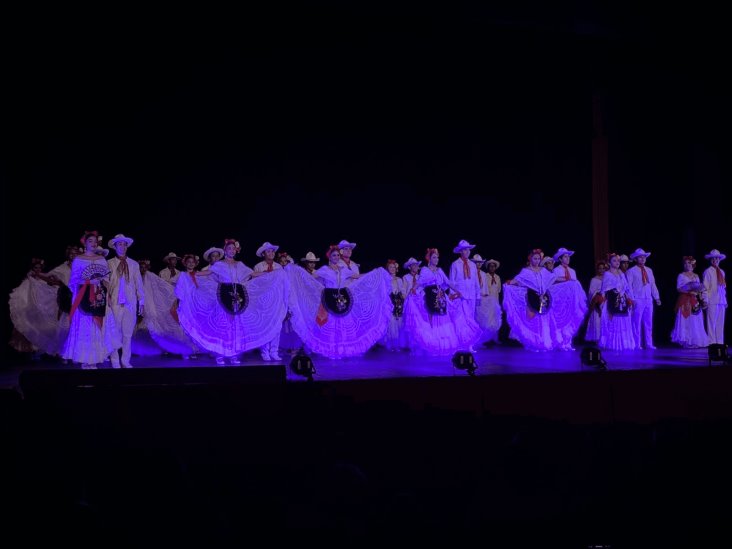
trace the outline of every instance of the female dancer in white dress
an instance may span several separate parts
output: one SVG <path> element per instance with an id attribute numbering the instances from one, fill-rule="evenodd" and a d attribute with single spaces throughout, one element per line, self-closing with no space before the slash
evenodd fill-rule
<path id="1" fill-rule="evenodd" d="M 56 355 L 60 352 L 63 341 L 59 341 L 59 320 L 57 298 L 57 289 L 53 285 L 57 280 L 53 275 L 43 273 L 44 259 L 32 258 L 31 263 L 31 269 L 21 284 L 11 292 L 9 302 L 10 315 L 13 326 L 13 334 L 9 344 L 17 351 L 24 352 L 45 353 L 51 355 Z"/>
<path id="2" fill-rule="evenodd" d="M 145 331 L 148 331 L 150 336 L 160 349 L 168 353 L 181 355 L 184 359 L 195 358 L 200 349 L 192 339 L 183 329 L 180 324 L 177 309 L 177 299 L 174 287 L 153 273 L 148 271 L 150 261 L 146 261 L 143 274 L 143 265 L 140 261 L 140 266 L 146 299 L 145 314 L 143 318 L 139 319 L 133 339 L 133 353 L 135 353 L 135 339 L 138 339 L 138 352 L 143 353 L 140 343 Z M 181 262 L 185 270 L 180 272 L 178 279 L 185 278 L 196 287 L 198 283 L 198 272 L 196 268 L 199 263 L 199 257 L 193 254 L 185 254 Z"/>
<path id="3" fill-rule="evenodd" d="M 51 284 L 57 288 L 57 293 L 56 297 L 58 310 L 57 313 L 58 322 L 57 333 L 57 339 L 59 343 L 59 349 L 61 349 L 68 335 L 69 325 L 69 314 L 72 302 L 72 293 L 69 288 L 69 284 L 73 259 L 85 250 L 77 245 L 69 245 L 66 250 L 67 261 L 52 270 L 48 273 L 52 280 Z M 63 358 L 64 363 L 68 362 Z"/>
<path id="4" fill-rule="evenodd" d="M 418 286 L 419 273 L 422 263 L 411 256 L 403 266 L 408 272 L 403 278 L 404 287 L 406 296 L 405 300 L 403 313 L 407 311 L 410 300 L 422 298 L 417 294 Z M 414 347 L 413 339 L 409 330 L 404 321 L 402 328 L 406 342 L 406 346 L 410 349 Z"/>
<path id="5" fill-rule="evenodd" d="M 680 345 L 685 348 L 696 348 L 708 346 L 709 340 L 704 325 L 703 309 L 707 300 L 705 289 L 698 276 L 694 271 L 696 260 L 691 256 L 684 256 L 683 261 L 683 272 L 677 276 L 677 290 L 679 294 L 675 307 L 676 315 L 675 324 L 671 334 L 671 341 Z"/>
<path id="6" fill-rule="evenodd" d="M 153 279 L 158 279 L 174 297 L 174 291 L 171 285 L 165 282 L 154 273 L 150 272 L 151 262 L 148 258 L 137 259 L 146 299 L 145 316 L 138 315 L 131 342 L 131 347 L 132 355 L 137 356 L 156 356 L 161 354 L 163 350 L 154 340 L 148 328 L 148 319 L 157 314 L 157 295 L 161 293 L 157 288 Z M 174 310 L 169 310 L 168 314 L 174 314 Z"/>
<path id="7" fill-rule="evenodd" d="M 392 305 L 389 295 L 389 274 L 381 267 L 355 278 L 348 268 L 340 264 L 341 256 L 337 246 L 331 246 L 327 253 L 328 264 L 318 269 L 315 277 L 302 268 L 287 268 L 291 289 L 289 302 L 292 326 L 307 348 L 314 352 L 333 359 L 361 355 L 385 336 L 392 313 Z"/>
<path id="8" fill-rule="evenodd" d="M 234 258 L 241 248 L 238 242 L 232 239 L 226 239 L 224 247 L 225 258 L 211 265 L 209 270 L 196 273 L 196 284 L 191 276 L 181 276 L 175 288 L 179 301 L 178 314 L 181 325 L 199 347 L 217 355 L 217 364 L 224 364 L 224 358 L 229 356 L 231 364 L 240 364 L 238 354 L 268 344 L 279 332 L 286 312 L 287 280 L 281 269 L 258 278 L 251 269 Z"/>
<path id="9" fill-rule="evenodd" d="M 425 258 L 428 263 L 419 273 L 416 296 L 408 300 L 405 312 L 405 325 L 408 330 L 413 352 L 424 352 L 434 355 L 442 355 L 451 354 L 459 350 L 473 351 L 472 346 L 478 342 L 482 330 L 473 317 L 465 313 L 468 307 L 463 307 L 460 301 L 462 297 L 442 270 L 438 266 L 440 254 L 436 248 L 428 248 Z"/>
<path id="10" fill-rule="evenodd" d="M 81 364 L 83 369 L 96 369 L 96 364 L 101 363 L 113 352 L 122 347 L 121 335 L 117 329 L 114 317 L 108 309 L 106 296 L 107 290 L 105 284 L 110 274 L 106 259 L 95 251 L 99 240 L 97 231 L 85 232 L 81 240 L 85 247 L 84 254 L 76 256 L 72 262 L 69 286 L 72 292 L 72 302 L 69 332 L 62 351 L 62 357 Z"/>
<path id="11" fill-rule="evenodd" d="M 601 291 L 605 300 L 602 305 L 601 334 L 599 346 L 606 349 L 618 351 L 635 349 L 636 345 L 632 325 L 630 313 L 633 303 L 631 288 L 624 273 L 620 269 L 620 255 L 611 252 L 608 256 L 609 269 L 603 275 Z"/>
<path id="12" fill-rule="evenodd" d="M 543 253 L 540 249 L 535 249 L 528 255 L 529 263 L 514 280 L 504 286 L 504 300 L 503 305 L 511 329 L 509 337 L 518 340 L 528 349 L 536 351 L 547 350 L 572 350 L 572 339 L 578 330 L 586 312 L 586 301 L 577 281 L 571 281 L 561 284 L 556 284 L 556 274 L 541 266 Z"/>
<path id="13" fill-rule="evenodd" d="M 569 266 L 571 257 L 575 252 L 562 247 L 552 256 L 556 265 L 552 271 L 556 275 L 555 284 L 565 284 L 569 299 L 560 303 L 556 303 L 554 314 L 557 318 L 558 325 L 562 328 L 565 341 L 561 348 L 565 350 L 573 350 L 571 338 L 576 334 L 585 318 L 588 307 L 585 293 L 577 278 L 575 270 Z"/>
<path id="14" fill-rule="evenodd" d="M 598 261 L 596 265 L 596 275 L 590 281 L 588 292 L 588 305 L 589 309 L 587 329 L 586 331 L 585 340 L 589 342 L 595 342 L 599 341 L 601 333 L 601 321 L 602 305 L 605 299 L 601 292 L 603 276 L 608 267 L 605 261 Z"/>
<path id="15" fill-rule="evenodd" d="M 560 340 L 554 315 L 550 313 L 554 305 L 550 290 L 556 277 L 550 270 L 542 266 L 544 262 L 543 251 L 537 248 L 532 250 L 528 257 L 528 263 L 515 278 L 504 285 L 504 301 L 503 305 L 507 315 L 507 321 L 510 327 L 509 337 L 522 343 L 527 349 L 536 351 L 543 350 L 551 350 L 560 347 Z"/>
<path id="16" fill-rule="evenodd" d="M 398 264 L 396 260 L 389 259 L 386 265 L 386 269 L 389 274 L 390 280 L 390 297 L 393 307 L 387 333 L 383 341 L 387 349 L 391 351 L 398 351 L 408 346 L 407 345 L 404 329 L 404 319 L 403 317 L 406 294 L 404 281 L 397 276 Z"/>
<path id="17" fill-rule="evenodd" d="M 502 320 L 501 308 L 499 298 L 501 290 L 501 281 L 499 276 L 495 274 L 499 262 L 491 259 L 487 264 L 480 255 L 476 254 L 471 258 L 478 268 L 479 285 L 481 294 L 480 304 L 476 307 L 476 320 L 483 331 L 481 337 L 480 342 L 485 343 L 496 343 L 498 340 L 498 334 Z M 481 270 L 481 265 L 488 264 L 489 273 L 488 274 Z"/>

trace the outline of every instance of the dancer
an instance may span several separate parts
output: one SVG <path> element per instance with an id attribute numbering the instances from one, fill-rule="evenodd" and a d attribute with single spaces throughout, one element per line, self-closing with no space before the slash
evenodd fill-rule
<path id="1" fill-rule="evenodd" d="M 491 259 L 485 262 L 480 255 L 476 254 L 472 259 L 478 267 L 478 271 L 481 294 L 481 300 L 476 310 L 476 319 L 483 331 L 480 341 L 485 344 L 492 344 L 498 342 L 498 336 L 502 321 L 502 312 L 500 302 L 500 297 L 502 286 L 500 276 L 495 273 L 500 265 L 498 261 Z M 479 267 L 484 264 L 487 266 L 488 273 L 483 272 Z"/>
<path id="2" fill-rule="evenodd" d="M 209 270 L 196 273 L 196 284 L 191 277 L 181 276 L 175 290 L 179 300 L 178 315 L 182 326 L 198 346 L 216 355 L 217 364 L 223 365 L 227 356 L 231 364 L 240 364 L 238 354 L 269 344 L 279 333 L 286 313 L 287 281 L 282 269 L 261 276 L 235 258 L 242 248 L 235 239 L 226 239 L 224 247 L 224 259 L 213 264 Z"/>
<path id="3" fill-rule="evenodd" d="M 9 344 L 17 351 L 34 353 L 32 358 L 39 359 L 42 352 L 51 355 L 57 355 L 61 349 L 61 342 L 58 337 L 59 329 L 57 295 L 57 289 L 50 285 L 56 283 L 57 279 L 53 276 L 42 272 L 45 264 L 44 259 L 32 258 L 29 271 L 21 284 L 11 292 L 9 301 L 10 317 L 13 324 L 13 333 Z"/>
<path id="4" fill-rule="evenodd" d="M 625 274 L 628 270 L 630 266 L 630 261 L 629 257 L 625 254 L 622 254 L 619 256 L 620 260 L 620 268 L 621 272 Z"/>
<path id="5" fill-rule="evenodd" d="M 685 348 L 693 348 L 706 347 L 710 341 L 704 327 L 703 309 L 706 308 L 706 300 L 705 289 L 698 276 L 694 271 L 696 260 L 691 256 L 683 256 L 683 271 L 677 276 L 677 290 L 679 294 L 675 307 L 675 324 L 671 336 L 671 341 L 680 345 Z"/>
<path id="6" fill-rule="evenodd" d="M 549 271 L 553 273 L 555 264 L 553 257 L 549 256 L 547 256 L 542 259 L 541 263 L 541 267 L 542 267 Z"/>
<path id="7" fill-rule="evenodd" d="M 428 248 L 425 257 L 427 264 L 420 270 L 416 295 L 409 299 L 405 312 L 405 324 L 412 346 L 412 352 L 424 352 L 434 355 L 442 355 L 451 354 L 459 350 L 472 351 L 474 345 L 480 338 L 482 330 L 470 313 L 470 307 L 463 304 L 463 297 L 458 289 L 439 267 L 439 250 L 435 248 Z"/>
<path id="8" fill-rule="evenodd" d="M 223 257 L 224 253 L 223 249 L 216 247 L 211 247 L 204 252 L 202 258 L 209 263 L 201 270 L 205 271 L 209 269 L 215 262 L 219 260 Z"/>
<path id="9" fill-rule="evenodd" d="M 605 349 L 617 351 L 632 350 L 636 348 L 636 343 L 630 313 L 634 302 L 631 288 L 625 275 L 620 269 L 620 255 L 611 252 L 608 256 L 609 269 L 603 275 L 601 291 L 605 300 L 602 305 L 601 320 L 601 334 L 599 342 L 599 346 Z"/>
<path id="10" fill-rule="evenodd" d="M 589 309 L 588 322 L 585 338 L 587 342 L 595 342 L 599 341 L 601 334 L 601 323 L 602 305 L 605 299 L 602 293 L 602 281 L 608 266 L 603 260 L 596 262 L 596 274 L 590 281 L 588 292 L 588 305 Z"/>
<path id="11" fill-rule="evenodd" d="M 283 269 L 283 265 L 279 262 L 275 262 L 275 254 L 280 246 L 265 242 L 259 248 L 255 254 L 264 260 L 255 265 L 254 269 L 254 273 L 264 274 Z M 260 352 L 262 360 L 267 361 L 280 361 L 282 360 L 279 354 L 279 348 L 281 333 L 281 326 L 273 339 L 260 348 Z M 283 322 L 287 315 L 286 313 L 283 317 Z"/>
<path id="12" fill-rule="evenodd" d="M 177 283 L 181 273 L 176 267 L 181 258 L 173 252 L 169 252 L 163 259 L 163 262 L 167 264 L 167 266 L 159 272 L 159 277 L 163 280 L 173 285 Z"/>
<path id="13" fill-rule="evenodd" d="M 389 259 L 386 265 L 386 269 L 389 274 L 390 290 L 390 298 L 393 306 L 392 313 L 386 335 L 384 339 L 384 343 L 387 349 L 391 351 L 398 351 L 403 348 L 407 347 L 403 326 L 404 322 L 403 314 L 406 295 L 404 281 L 397 276 L 398 264 L 396 260 Z"/>
<path id="14" fill-rule="evenodd" d="M 573 323 L 578 330 L 584 318 L 587 310 L 586 296 L 582 287 L 577 278 L 575 270 L 569 266 L 571 257 L 575 252 L 560 246 L 560 249 L 554 254 L 553 259 L 556 265 L 552 271 L 556 275 L 554 283 L 566 283 L 568 288 L 573 294 L 574 300 L 568 303 L 568 308 L 564 312 L 568 313 L 566 319 Z M 567 342 L 563 345 L 564 350 L 575 350 L 571 342 Z M 562 308 L 555 309 L 555 314 L 562 311 Z M 558 320 L 563 323 L 566 320 Z"/>
<path id="15" fill-rule="evenodd" d="M 452 252 L 459 254 L 459 258 L 452 263 L 450 269 L 450 278 L 451 284 L 455 287 L 462 297 L 460 303 L 465 309 L 465 314 L 475 318 L 476 305 L 481 301 L 481 293 L 478 274 L 478 269 L 475 263 L 469 260 L 470 254 L 475 245 L 469 243 L 465 240 L 461 240 Z"/>
<path id="16" fill-rule="evenodd" d="M 637 349 L 643 349 L 643 337 L 645 341 L 645 347 L 652 350 L 656 348 L 653 343 L 653 304 L 661 305 L 660 297 L 652 269 L 646 266 L 646 260 L 652 253 L 646 252 L 641 248 L 637 248 L 630 257 L 637 263 L 625 273 L 628 281 L 635 304 L 632 311 L 632 322 Z"/>
<path id="17" fill-rule="evenodd" d="M 320 258 L 316 257 L 312 251 L 308 251 L 303 259 L 301 257 L 301 263 L 304 263 L 304 267 L 310 275 L 316 275 L 316 268 L 317 264 L 320 260 Z"/>
<path id="18" fill-rule="evenodd" d="M 285 251 L 278 251 L 276 254 L 276 260 L 283 268 L 291 264 L 294 264 L 294 259 Z"/>
<path id="19" fill-rule="evenodd" d="M 131 339 L 133 335 L 138 315 L 144 316 L 145 293 L 138 262 L 127 256 L 127 248 L 133 244 L 134 240 L 122 234 L 118 234 L 107 244 L 116 251 L 116 257 L 108 261 L 109 275 L 109 283 L 108 306 L 114 318 L 122 339 L 121 358 L 117 350 L 113 351 L 110 356 L 112 368 L 131 368 Z"/>
<path id="20" fill-rule="evenodd" d="M 303 269 L 285 269 L 290 282 L 289 307 L 292 312 L 291 322 L 295 331 L 311 351 L 333 359 L 361 355 L 385 336 L 392 313 L 392 305 L 389 295 L 389 274 L 381 267 L 362 275 L 356 280 L 346 266 L 341 265 L 341 257 L 338 246 L 332 245 L 327 252 L 328 264 L 318 269 L 317 276 L 313 276 Z"/>
<path id="21" fill-rule="evenodd" d="M 553 255 L 553 261 L 555 265 L 553 271 L 556 276 L 555 282 L 563 282 L 572 280 L 577 281 L 577 278 L 575 270 L 569 266 L 571 257 L 575 252 L 562 247 Z"/>
<path id="22" fill-rule="evenodd" d="M 557 328 L 554 316 L 549 314 L 552 307 L 552 296 L 549 291 L 556 277 L 546 266 L 545 258 L 542 249 L 536 248 L 531 251 L 527 258 L 527 266 L 523 268 L 519 274 L 504 286 L 504 301 L 503 305 L 507 315 L 507 320 L 510 327 L 509 337 L 522 343 L 525 348 L 534 351 L 542 351 L 555 349 L 560 345 L 556 335 Z"/>
<path id="23" fill-rule="evenodd" d="M 110 274 L 107 262 L 104 258 L 95 252 L 100 237 L 96 231 L 87 231 L 81 239 L 85 252 L 75 257 L 72 263 L 69 286 L 72 291 L 72 306 L 69 314 L 70 320 L 69 332 L 62 350 L 62 358 L 81 364 L 82 369 L 96 369 L 96 365 L 104 361 L 112 352 L 120 349 L 122 345 L 121 337 L 118 331 L 113 313 L 107 314 L 107 289 L 103 282 L 108 281 Z"/>
<path id="24" fill-rule="evenodd" d="M 158 347 L 167 353 L 181 355 L 183 359 L 196 358 L 201 349 L 183 329 L 180 324 L 177 308 L 178 302 L 174 288 L 152 272 L 145 272 L 140 261 L 146 298 L 145 315 L 138 323 L 138 331 L 144 328 L 148 329 L 152 339 Z M 200 274 L 196 269 L 199 263 L 198 255 L 188 253 L 184 255 L 181 262 L 185 270 L 181 272 L 179 279 L 185 278 L 197 288 Z M 135 337 L 133 337 L 133 351 L 134 353 Z"/>
<path id="25" fill-rule="evenodd" d="M 706 319 L 707 332 L 710 344 L 724 344 L 724 334 L 725 312 L 727 305 L 725 272 L 719 266 L 720 262 L 727 257 L 717 249 L 713 249 L 710 253 L 705 255 L 705 258 L 709 260 L 710 266 L 703 272 L 703 283 L 708 296 L 708 305 Z"/>
<path id="26" fill-rule="evenodd" d="M 537 248 L 532 250 L 528 256 L 528 263 L 514 279 L 504 285 L 504 298 L 503 305 L 510 328 L 509 338 L 518 340 L 528 349 L 534 351 L 561 350 L 573 350 L 572 341 L 584 319 L 586 308 L 585 296 L 575 280 L 564 284 L 554 284 L 556 275 L 541 265 L 543 258 L 543 251 Z"/>
<path id="27" fill-rule="evenodd" d="M 347 285 L 360 277 L 360 265 L 351 260 L 351 256 L 354 248 L 356 247 L 356 243 L 351 243 L 346 240 L 341 240 L 338 245 L 337 244 L 341 258 L 340 265 L 345 268 L 342 274 L 345 284 Z"/>

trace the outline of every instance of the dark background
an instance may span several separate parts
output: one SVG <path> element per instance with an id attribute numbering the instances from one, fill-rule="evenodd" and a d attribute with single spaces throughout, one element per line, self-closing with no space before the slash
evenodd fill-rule
<path id="1" fill-rule="evenodd" d="M 664 304 L 656 313 L 656 342 L 665 343 L 672 327 L 675 283 L 683 255 L 695 255 L 700 274 L 712 247 L 732 253 L 728 204 L 720 195 L 729 186 L 730 92 L 724 83 L 730 41 L 719 12 L 659 13 L 636 6 L 581 4 L 562 6 L 395 5 L 366 3 L 316 4 L 305 6 L 274 5 L 234 12 L 42 12 L 7 18 L 11 31 L 4 79 L 11 96 L 4 104 L 6 145 L 2 154 L 3 286 L 8 293 L 22 281 L 31 257 L 45 257 L 49 269 L 62 262 L 66 244 L 76 243 L 85 229 L 98 229 L 107 241 L 119 232 L 136 239 L 129 256 L 151 258 L 156 272 L 168 251 L 198 253 L 230 236 L 243 243 L 242 261 L 253 266 L 257 247 L 267 239 L 299 259 L 310 249 L 322 258 L 327 245 L 345 238 L 358 244 L 353 256 L 366 271 L 391 259 L 422 258 L 428 245 L 441 248 L 443 268 L 453 259 L 452 248 L 463 238 L 479 245 L 474 252 L 500 260 L 503 278 L 515 276 L 531 248 L 540 247 L 552 255 L 560 245 L 577 251 L 572 261 L 585 288 L 593 272 L 591 170 L 593 92 L 603 97 L 609 152 L 609 201 L 611 249 L 628 255 L 639 246 L 652 253 L 647 264 L 654 269 Z M 3 300 L 3 338 L 10 334 L 7 300 Z"/>

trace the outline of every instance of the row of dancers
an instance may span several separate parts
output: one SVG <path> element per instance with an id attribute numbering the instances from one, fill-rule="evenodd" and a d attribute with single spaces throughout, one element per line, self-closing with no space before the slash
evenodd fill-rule
<path id="1" fill-rule="evenodd" d="M 459 257 L 450 264 L 449 275 L 439 267 L 440 251 L 430 247 L 421 261 L 411 257 L 403 266 L 408 274 L 399 278 L 396 260 L 363 275 L 351 256 L 356 244 L 345 240 L 327 249 L 325 266 L 317 267 L 321 259 L 310 251 L 300 261 L 302 268 L 276 245 L 266 242 L 256 251 L 262 260 L 251 269 L 235 258 L 242 249 L 236 240 L 226 239 L 222 248 L 212 247 L 202 254 L 208 265 L 199 271 L 199 256 L 168 254 L 164 259 L 168 266 L 158 275 L 151 272 L 149 260 L 136 261 L 126 255 L 134 240 L 120 233 L 107 244 L 117 255 L 110 260 L 97 232 L 88 230 L 81 239 L 83 249 L 70 245 L 65 263 L 45 274 L 41 260 L 35 260 L 30 275 L 11 293 L 10 308 L 15 331 L 11 342 L 16 349 L 42 351 L 91 368 L 109 357 L 113 367 L 132 367 L 131 354 L 146 355 L 168 352 L 188 357 L 204 351 L 216 356 L 217 363 L 238 363 L 240 353 L 259 348 L 263 360 L 281 360 L 281 347 L 337 358 L 360 355 L 379 342 L 390 349 L 445 356 L 459 350 L 473 351 L 476 344 L 497 341 L 504 311 L 510 337 L 532 350 L 569 350 L 583 322 L 587 321 L 586 339 L 612 350 L 652 348 L 652 309 L 660 300 L 652 270 L 644 264 L 650 254 L 638 248 L 630 257 L 609 253 L 608 262 L 600 262 L 586 294 L 569 264 L 573 251 L 561 247 L 551 258 L 558 264 L 550 269 L 541 249 L 532 250 L 521 273 L 504 284 L 497 273 L 500 263 L 471 252 L 476 246 L 462 239 L 452 251 Z M 727 285 L 718 263 L 726 257 L 716 249 L 706 255 L 711 264 L 701 279 L 694 273 L 694 258 L 684 257 L 684 271 L 678 277 L 677 317 L 671 340 L 685 347 L 702 347 L 722 340 Z M 635 260 L 636 266 L 624 270 L 622 260 Z"/>

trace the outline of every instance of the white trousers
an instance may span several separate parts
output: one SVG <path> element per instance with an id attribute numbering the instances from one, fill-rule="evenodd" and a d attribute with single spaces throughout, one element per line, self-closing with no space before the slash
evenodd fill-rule
<path id="1" fill-rule="evenodd" d="M 277 334 L 271 341 L 260 347 L 261 354 L 263 359 L 268 360 L 273 354 L 278 356 L 279 352 L 279 346 L 281 334 L 281 329 Z"/>
<path id="2" fill-rule="evenodd" d="M 121 335 L 122 343 L 121 363 L 125 366 L 129 366 L 131 357 L 131 339 L 135 328 L 137 317 L 136 304 L 125 304 L 123 305 L 112 305 L 110 308 L 114 316 L 117 327 Z M 119 364 L 120 360 L 119 355 L 119 350 L 114 350 L 110 356 L 111 361 L 113 366 Z"/>
<path id="3" fill-rule="evenodd" d="M 642 347 L 641 331 L 645 336 L 645 347 L 653 346 L 652 322 L 653 310 L 653 300 L 644 298 L 642 299 L 637 299 L 632 310 L 632 326 L 637 349 Z"/>
<path id="4" fill-rule="evenodd" d="M 723 305 L 709 305 L 706 311 L 706 326 L 710 344 L 724 344 L 724 333 L 725 311 L 726 307 Z"/>

